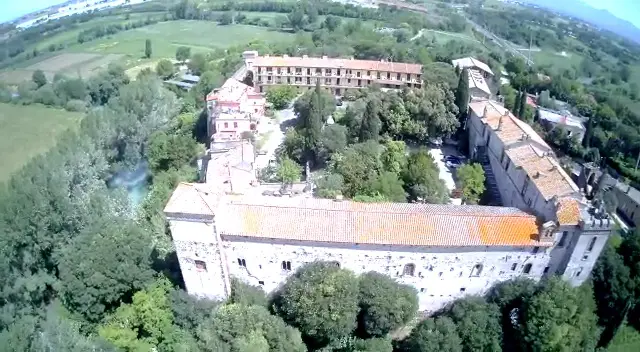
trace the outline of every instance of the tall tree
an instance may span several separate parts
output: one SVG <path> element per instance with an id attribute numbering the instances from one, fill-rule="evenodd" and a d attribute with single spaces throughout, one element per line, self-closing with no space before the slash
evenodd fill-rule
<path id="1" fill-rule="evenodd" d="M 164 79 L 168 79 L 175 74 L 175 68 L 173 64 L 170 60 L 164 59 L 158 62 L 156 66 L 156 72 L 158 76 Z"/>
<path id="2" fill-rule="evenodd" d="M 517 116 L 521 119 L 525 119 L 525 116 L 527 104 L 527 92 L 525 91 L 523 91 L 520 97 L 518 110 L 518 114 Z"/>
<path id="3" fill-rule="evenodd" d="M 525 306 L 524 319 L 524 333 L 525 341 L 531 351 L 586 351 L 595 349 L 598 331 L 597 324 L 597 318 L 595 314 L 595 305 L 590 287 L 587 285 L 575 288 L 560 278 L 551 278 L 543 283 L 542 287 Z"/>
<path id="4" fill-rule="evenodd" d="M 399 344 L 399 351 L 404 352 L 462 352 L 462 343 L 454 322 L 448 317 L 441 316 L 441 317 L 423 319 L 412 331 L 410 335 Z"/>
<path id="5" fill-rule="evenodd" d="M 358 311 L 358 280 L 352 272 L 339 268 L 335 263 L 327 262 L 314 262 L 301 268 L 287 280 L 283 287 L 278 301 L 277 310 L 286 321 L 299 328 L 303 335 L 309 339 L 313 346 L 320 347 L 324 346 L 330 342 L 349 335 L 355 330 Z"/>
<path id="6" fill-rule="evenodd" d="M 89 228 L 72 242 L 62 253 L 59 266 L 62 299 L 66 306 L 71 310 L 82 315 L 87 321 L 94 322 L 100 321 L 104 315 L 117 306 L 124 297 L 144 287 L 152 278 L 153 274 L 150 261 L 151 249 L 144 233 L 141 228 L 129 221 L 113 221 L 101 222 Z"/>
<path id="7" fill-rule="evenodd" d="M 42 70 L 37 70 L 33 72 L 32 77 L 32 81 L 36 84 L 37 88 L 39 88 L 47 84 L 47 80 L 46 76 Z"/>
<path id="8" fill-rule="evenodd" d="M 407 168 L 402 172 L 406 190 L 409 195 L 409 199 L 415 201 L 419 201 L 427 203 L 444 204 L 449 200 L 449 193 L 443 181 L 439 177 L 439 173 L 438 168 L 432 156 L 425 150 L 421 150 L 410 155 L 407 164 Z"/>
<path id="9" fill-rule="evenodd" d="M 176 56 L 175 54 L 176 60 L 177 60 L 182 63 L 186 62 L 191 56 L 191 51 L 190 47 L 181 46 L 176 49 Z"/>
<path id="10" fill-rule="evenodd" d="M 294 109 L 298 117 L 298 129 L 300 134 L 303 138 L 304 143 L 305 157 L 306 161 L 312 163 L 316 161 L 318 151 L 320 147 L 320 141 L 323 124 L 328 112 L 327 98 L 318 82 L 314 90 L 310 92 L 307 96 L 302 97 L 294 104 Z"/>
<path id="11" fill-rule="evenodd" d="M 364 113 L 360 130 L 360 141 L 364 142 L 368 140 L 377 140 L 379 137 L 379 135 L 382 125 L 379 115 L 379 105 L 378 101 L 374 98 L 368 100 Z"/>
<path id="12" fill-rule="evenodd" d="M 307 350 L 301 339 L 300 332 L 296 329 L 286 324 L 281 318 L 271 315 L 265 307 L 257 306 L 248 306 L 240 304 L 228 304 L 221 307 L 209 318 L 199 325 L 196 331 L 196 335 L 202 351 L 232 351 L 245 352 L 260 351 L 303 352 Z"/>
<path id="13" fill-rule="evenodd" d="M 152 43 L 150 39 L 146 39 L 145 42 L 145 58 L 150 58 L 152 54 Z"/>
<path id="14" fill-rule="evenodd" d="M 417 293 L 413 287 L 397 283 L 396 281 L 385 275 L 373 272 L 363 274 L 360 278 L 359 299 L 359 303 L 361 310 L 359 318 L 359 326 L 367 335 L 380 337 L 385 336 L 391 331 L 404 325 L 416 314 L 418 307 Z"/>
<path id="15" fill-rule="evenodd" d="M 469 99 L 469 74 L 468 69 L 463 69 L 459 75 L 459 79 L 458 84 L 455 95 L 455 103 L 458 108 L 458 115 L 460 126 L 464 126 L 468 110 Z"/>
<path id="16" fill-rule="evenodd" d="M 481 297 L 470 297 L 455 302 L 447 314 L 456 324 L 461 339 L 464 352 L 488 351 L 497 352 L 501 351 L 502 330 L 500 322 L 500 312 L 497 305 L 485 302 Z"/>
<path id="17" fill-rule="evenodd" d="M 477 204 L 485 189 L 485 184 L 484 186 L 485 178 L 484 171 L 479 163 L 473 163 L 471 164 L 466 164 L 459 168 L 457 172 L 458 177 L 462 186 L 463 200 L 470 204 Z"/>

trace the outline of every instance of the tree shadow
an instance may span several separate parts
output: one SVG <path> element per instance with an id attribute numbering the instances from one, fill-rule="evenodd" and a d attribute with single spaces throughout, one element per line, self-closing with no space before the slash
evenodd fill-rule
<path id="1" fill-rule="evenodd" d="M 152 268 L 156 271 L 160 273 L 168 279 L 175 286 L 177 286 L 184 290 L 186 290 L 183 277 L 180 269 L 179 262 L 176 252 L 174 250 L 168 253 L 163 256 L 157 249 L 154 249 L 151 255 L 152 263 Z"/>

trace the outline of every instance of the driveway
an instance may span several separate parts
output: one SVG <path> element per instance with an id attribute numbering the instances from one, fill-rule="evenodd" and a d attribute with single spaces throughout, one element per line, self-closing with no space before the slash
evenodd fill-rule
<path id="1" fill-rule="evenodd" d="M 256 158 L 256 168 L 261 169 L 267 167 L 269 163 L 269 161 L 275 159 L 275 153 L 278 147 L 283 143 L 285 136 L 286 126 L 291 125 L 292 120 L 296 118 L 292 108 L 289 108 L 275 112 L 275 119 L 270 119 L 267 125 L 268 127 L 263 130 L 260 134 L 268 137 L 261 149 L 262 151 L 266 151 L 266 155 L 258 155 Z"/>
<path id="2" fill-rule="evenodd" d="M 445 165 L 444 158 L 445 155 L 451 155 L 446 153 L 445 146 L 440 148 L 430 148 L 429 152 L 434 159 L 438 167 L 439 171 L 439 178 L 444 181 L 447 189 L 451 192 L 456 188 L 454 177 L 451 170 Z M 443 149 L 445 151 L 443 154 Z"/>

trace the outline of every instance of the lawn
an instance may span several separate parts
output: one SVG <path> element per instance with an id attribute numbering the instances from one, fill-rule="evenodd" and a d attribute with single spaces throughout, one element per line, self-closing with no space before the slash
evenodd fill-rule
<path id="1" fill-rule="evenodd" d="M 640 332 L 634 328 L 625 324 L 619 329 L 614 338 L 610 343 L 607 349 L 608 352 L 625 352 L 640 351 Z"/>
<path id="2" fill-rule="evenodd" d="M 213 22 L 204 21 L 180 20 L 160 23 L 127 31 L 119 32 L 112 36 L 70 47 L 69 51 L 105 54 L 125 54 L 135 58 L 141 58 L 144 53 L 145 39 L 151 39 L 153 52 L 152 58 L 170 58 L 175 56 L 176 48 L 180 46 L 189 46 L 193 52 L 205 52 L 259 40 L 271 42 L 276 42 L 292 40 L 294 35 L 275 31 L 266 28 L 244 25 L 236 25 L 220 26 Z"/>
<path id="3" fill-rule="evenodd" d="M 31 158 L 47 151 L 54 145 L 61 134 L 68 129 L 77 127 L 82 118 L 83 113 L 75 113 L 35 105 L 25 106 L 6 104 L 0 104 L 0 166 L 0 182 L 7 181 L 11 175 L 27 163 Z"/>

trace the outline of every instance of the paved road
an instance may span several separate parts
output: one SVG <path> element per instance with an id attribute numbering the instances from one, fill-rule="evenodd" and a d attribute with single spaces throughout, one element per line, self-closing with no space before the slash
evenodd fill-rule
<path id="1" fill-rule="evenodd" d="M 269 128 L 265 129 L 265 134 L 270 132 L 268 140 L 263 144 L 262 150 L 268 153 L 265 155 L 258 155 L 256 158 L 256 167 L 260 169 L 268 166 L 270 160 L 274 160 L 276 149 L 283 143 L 285 136 L 285 127 L 289 121 L 296 118 L 292 108 L 289 108 L 276 112 L 277 120 L 270 120 L 268 124 Z M 275 121 L 279 121 L 279 124 Z"/>
<path id="2" fill-rule="evenodd" d="M 484 35 L 491 40 L 497 45 L 501 48 L 515 56 L 523 58 L 526 63 L 531 66 L 535 63 L 531 60 L 529 60 L 528 56 L 522 53 L 519 49 L 514 46 L 509 42 L 497 36 L 480 25 L 476 23 L 466 16 L 464 16 L 468 23 L 477 31 Z M 464 13 L 460 13 L 461 15 Z"/>

